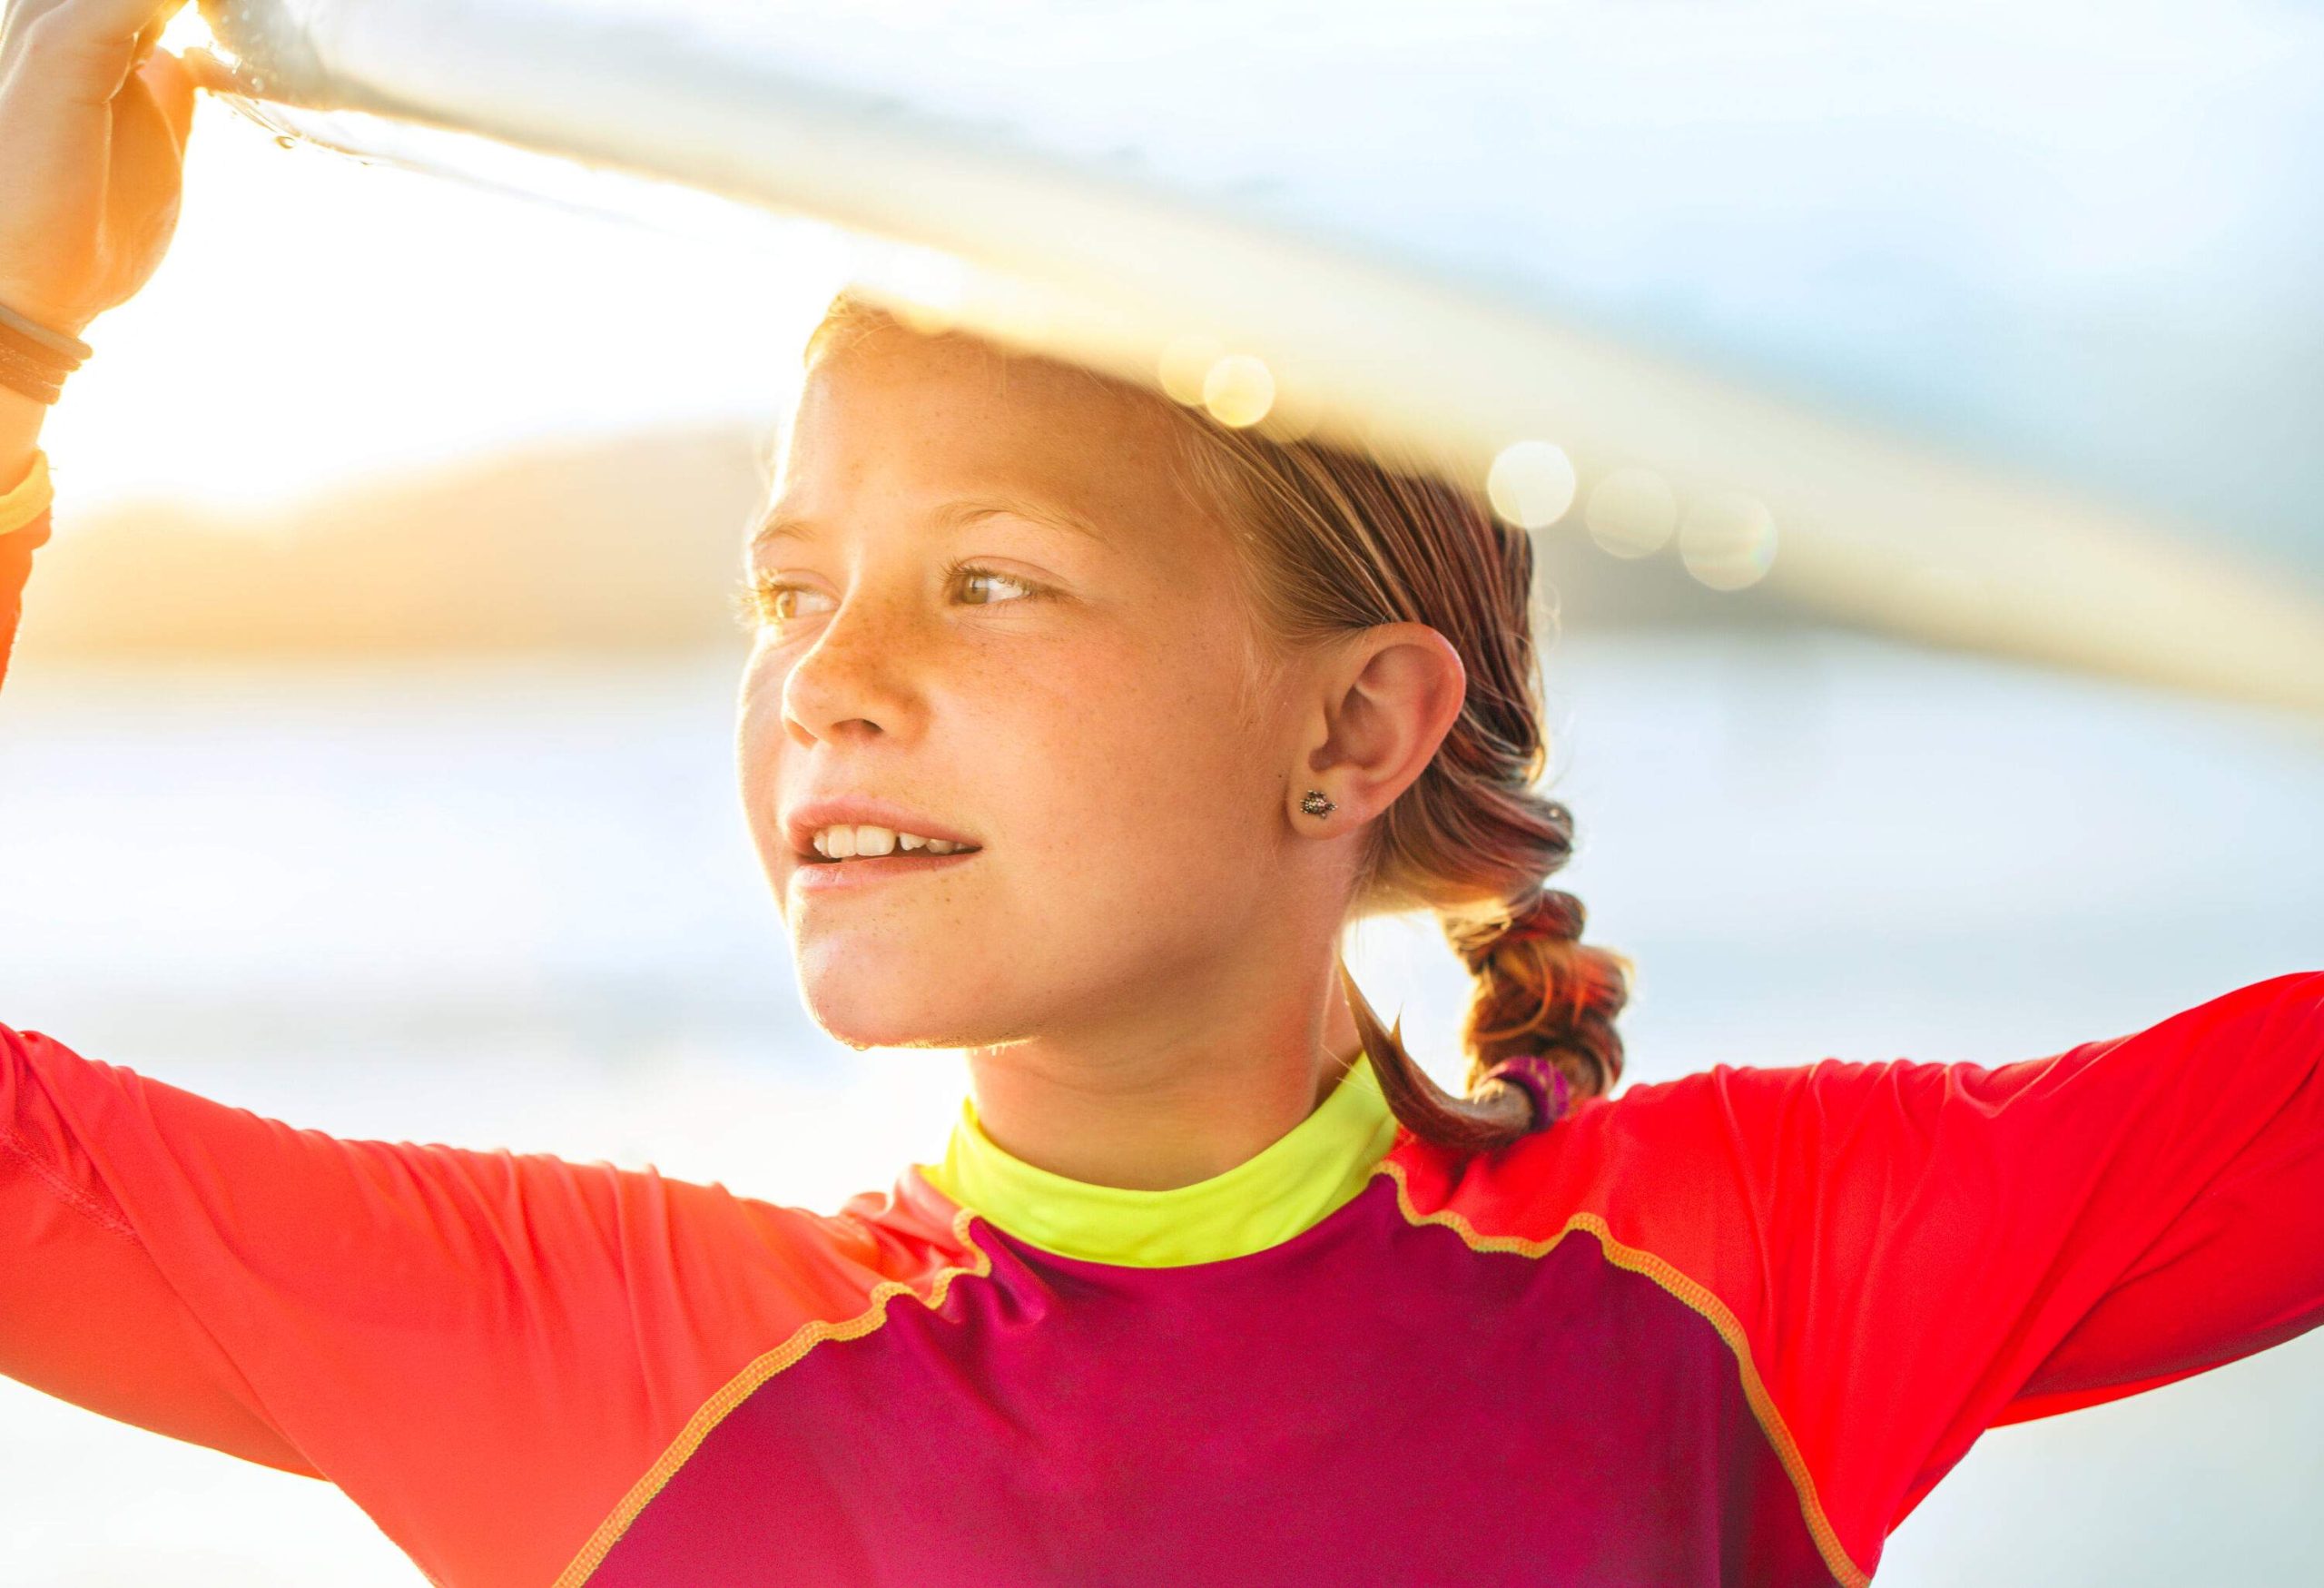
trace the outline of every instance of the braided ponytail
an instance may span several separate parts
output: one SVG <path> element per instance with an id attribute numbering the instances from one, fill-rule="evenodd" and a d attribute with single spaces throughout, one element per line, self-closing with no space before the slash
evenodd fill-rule
<path id="1" fill-rule="evenodd" d="M 1384 1028 L 1342 963 L 1343 986 L 1384 1096 L 1400 1121 L 1423 1139 L 1465 1152 L 1490 1152 L 1556 1120 L 1566 1101 L 1609 1093 L 1620 1077 L 1625 1051 L 1614 1021 L 1627 1002 L 1633 963 L 1623 955 L 1580 942 L 1586 915 L 1581 901 L 1570 893 L 1539 886 L 1529 896 L 1493 912 L 1441 912 L 1445 935 L 1478 981 L 1461 1034 L 1469 1060 L 1462 1098 L 1451 1097 L 1423 1071 L 1403 1043 L 1400 1027 Z M 1531 1059 L 1562 1082 L 1546 1110 L 1539 1093 L 1495 1070 L 1523 1067 Z"/>
<path id="2" fill-rule="evenodd" d="M 1628 1001 L 1633 962 L 1607 949 L 1580 942 L 1586 917 L 1581 900 L 1568 892 L 1542 887 L 1499 923 L 1445 922 L 1445 932 L 1479 983 L 1462 1028 L 1462 1045 L 1472 1055 L 1471 1088 L 1492 1064 L 1526 1051 L 1542 1057 L 1564 1080 L 1572 1098 L 1602 1097 L 1620 1081 L 1625 1051 L 1614 1021 Z"/>

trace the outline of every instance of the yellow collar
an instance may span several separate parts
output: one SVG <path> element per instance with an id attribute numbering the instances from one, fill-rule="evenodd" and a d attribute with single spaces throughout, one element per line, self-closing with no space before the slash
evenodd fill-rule
<path id="1" fill-rule="evenodd" d="M 1146 1267 L 1185 1266 L 1243 1256 L 1279 1244 L 1313 1226 L 1357 1194 L 1394 1139 L 1397 1127 L 1366 1058 L 1362 1055 L 1322 1105 L 1277 1140 L 1231 1169 L 1190 1186 L 1158 1191 L 1114 1188 L 1074 1180 L 1032 1166 L 1000 1149 L 982 1130 L 971 1100 L 965 1098 L 941 1164 L 916 1166 L 938 1190 L 1000 1229 L 1047 1251 L 1096 1262 Z"/>

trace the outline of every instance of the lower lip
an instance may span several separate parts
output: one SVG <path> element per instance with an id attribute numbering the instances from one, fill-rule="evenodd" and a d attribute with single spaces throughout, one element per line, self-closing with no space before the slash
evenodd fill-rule
<path id="1" fill-rule="evenodd" d="M 969 851 L 940 855 L 899 852 L 885 855 L 844 860 L 834 863 L 799 863 L 793 874 L 793 884 L 806 893 L 822 893 L 853 891 L 895 878 L 933 874 L 948 871 L 970 859 L 982 851 Z"/>

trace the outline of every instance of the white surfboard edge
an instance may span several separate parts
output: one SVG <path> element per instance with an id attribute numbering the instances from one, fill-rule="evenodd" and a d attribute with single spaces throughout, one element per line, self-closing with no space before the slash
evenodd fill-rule
<path id="1" fill-rule="evenodd" d="M 1581 535 L 1601 484 L 1659 477 L 1699 551 L 1688 564 L 1715 587 L 1750 585 L 1909 636 L 2300 711 L 2324 713 L 2324 615 L 2309 588 L 2201 544 L 2200 530 L 1968 460 L 1916 439 L 1793 403 L 1411 271 L 1377 264 L 1108 176 L 1036 158 L 904 110 L 757 68 L 720 75 L 696 60 L 603 49 L 526 15 L 456 17 L 443 0 L 386 8 L 240 0 L 205 13 L 228 51 L 206 85 L 256 121 L 340 152 L 473 178 L 483 144 L 586 168 L 610 192 L 625 181 L 674 183 L 768 211 L 816 217 L 893 243 L 861 286 L 924 325 L 951 324 L 1154 385 L 1165 365 L 1199 370 L 1209 353 L 1257 359 L 1277 392 L 1267 427 L 1419 457 L 1473 485 L 1513 443 L 1550 441 L 1571 461 L 1573 503 L 1544 533 Z"/>

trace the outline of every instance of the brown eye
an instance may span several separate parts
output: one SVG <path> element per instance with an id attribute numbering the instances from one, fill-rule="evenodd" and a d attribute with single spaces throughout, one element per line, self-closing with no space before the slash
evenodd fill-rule
<path id="1" fill-rule="evenodd" d="M 965 566 L 956 570 L 967 589 L 989 588 L 993 584 L 1012 587 L 1024 594 L 1017 597 L 1003 597 L 997 599 L 988 594 L 968 604 L 995 605 L 1010 598 L 1024 598 L 1034 593 L 1034 587 L 1027 582 L 992 570 L 971 566 Z"/>
<path id="2" fill-rule="evenodd" d="M 816 608 L 801 609 L 802 599 L 828 599 L 822 593 L 809 587 L 764 577 L 746 579 L 734 598 L 738 620 L 745 629 L 762 628 L 778 632 L 801 616 L 812 615 Z M 1047 593 L 1043 587 L 1023 579 L 975 565 L 961 563 L 950 566 L 945 574 L 966 593 L 964 605 L 1000 605 L 1039 598 Z"/>
<path id="3" fill-rule="evenodd" d="M 750 579 L 737 597 L 738 614 L 746 627 L 755 625 L 779 630 L 801 615 L 799 604 L 802 597 L 818 595 L 812 588 L 771 578 Z"/>

